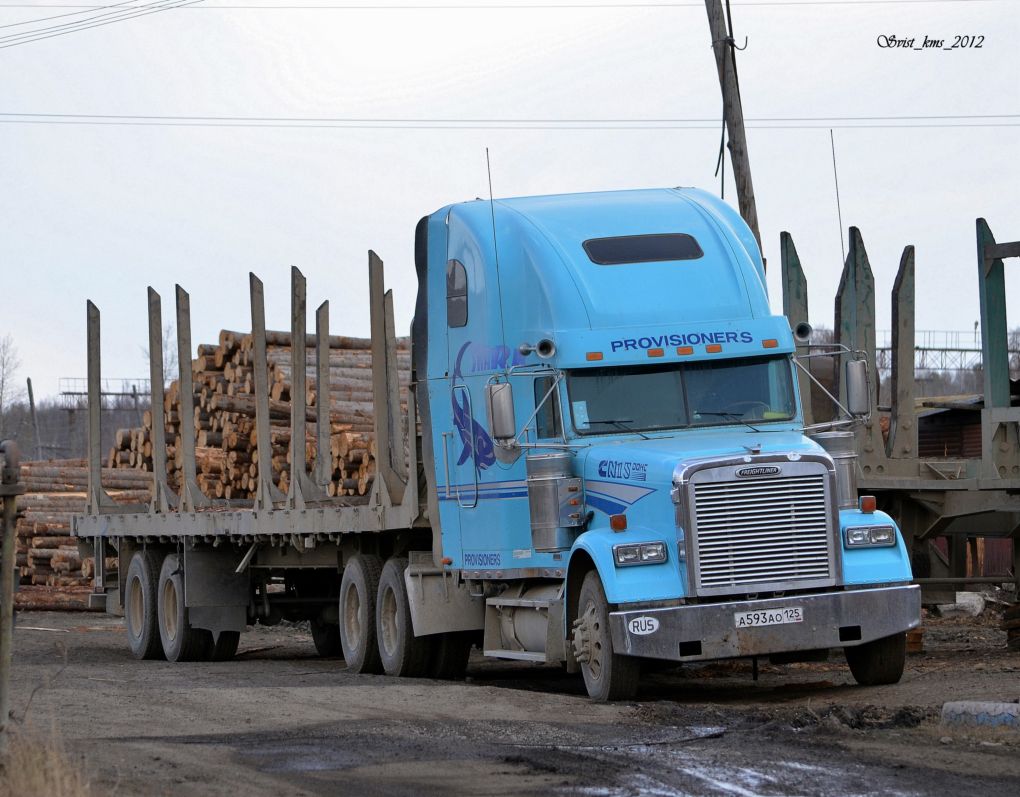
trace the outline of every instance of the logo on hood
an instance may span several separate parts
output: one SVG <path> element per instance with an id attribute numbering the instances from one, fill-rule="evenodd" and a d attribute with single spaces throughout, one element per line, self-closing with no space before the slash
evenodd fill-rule
<path id="1" fill-rule="evenodd" d="M 774 476 L 782 474 L 782 469 L 778 466 L 766 465 L 739 468 L 735 473 L 736 477 L 741 478 L 747 478 L 767 476 Z"/>

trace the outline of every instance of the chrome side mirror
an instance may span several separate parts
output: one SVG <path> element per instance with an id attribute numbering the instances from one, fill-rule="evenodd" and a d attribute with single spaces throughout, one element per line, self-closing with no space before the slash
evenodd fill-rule
<path id="1" fill-rule="evenodd" d="M 862 417 L 871 414 L 871 400 L 867 360 L 849 360 L 846 365 L 846 385 L 847 409 L 853 417 Z"/>
<path id="2" fill-rule="evenodd" d="M 513 441 L 516 436 L 516 427 L 512 388 L 509 382 L 499 382 L 486 385 L 486 399 L 491 437 L 498 442 Z"/>

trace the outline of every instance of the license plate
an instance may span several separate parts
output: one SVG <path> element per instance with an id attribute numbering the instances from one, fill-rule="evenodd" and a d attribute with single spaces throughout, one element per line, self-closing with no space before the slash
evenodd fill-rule
<path id="1" fill-rule="evenodd" d="M 772 609 L 734 613 L 735 625 L 738 628 L 756 627 L 803 622 L 803 615 L 801 607 L 784 607 Z"/>

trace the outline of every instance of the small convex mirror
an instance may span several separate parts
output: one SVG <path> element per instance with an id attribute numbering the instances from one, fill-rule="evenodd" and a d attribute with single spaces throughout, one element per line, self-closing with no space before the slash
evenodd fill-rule
<path id="1" fill-rule="evenodd" d="M 511 385 L 507 382 L 499 382 L 486 385 L 486 397 L 491 435 L 494 440 L 501 442 L 512 441 L 516 436 L 516 428 L 512 389 Z"/>
<path id="2" fill-rule="evenodd" d="M 846 386 L 847 408 L 853 417 L 868 416 L 871 410 L 867 360 L 852 360 L 846 363 Z"/>

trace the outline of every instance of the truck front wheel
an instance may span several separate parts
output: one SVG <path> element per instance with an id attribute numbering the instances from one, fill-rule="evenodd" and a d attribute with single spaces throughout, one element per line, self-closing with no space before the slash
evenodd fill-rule
<path id="1" fill-rule="evenodd" d="M 586 688 L 591 699 L 597 702 L 628 699 L 633 697 L 637 690 L 640 672 L 640 663 L 636 658 L 619 655 L 613 649 L 609 626 L 609 609 L 604 590 L 597 572 L 593 570 L 586 574 L 579 593 L 578 616 L 574 623 L 573 644 L 575 656 L 579 662 Z"/>
<path id="2" fill-rule="evenodd" d="M 897 683 L 901 678 L 904 670 L 906 650 L 906 632 L 899 633 L 856 646 L 844 648 L 844 652 L 852 674 L 857 683 L 864 686 L 881 685 Z"/>
<path id="3" fill-rule="evenodd" d="M 167 659 L 172 662 L 209 660 L 214 645 L 210 631 L 193 628 L 190 624 L 187 610 L 184 600 L 183 571 L 179 564 L 178 554 L 167 554 L 163 561 L 160 573 L 157 592 L 158 622 L 162 647 Z"/>
<path id="4" fill-rule="evenodd" d="M 339 629 L 342 652 L 348 668 L 354 673 L 381 673 L 382 669 L 375 632 L 376 612 L 375 605 L 382 563 L 378 556 L 366 554 L 354 555 L 346 564 L 341 581 L 339 604 Z"/>
<path id="5" fill-rule="evenodd" d="M 139 550 L 133 555 L 129 565 L 126 580 L 124 608 L 128 639 L 131 652 L 137 659 L 163 659 L 164 655 L 160 636 L 157 612 L 157 588 L 159 576 L 160 563 L 155 552 L 148 550 Z"/>

